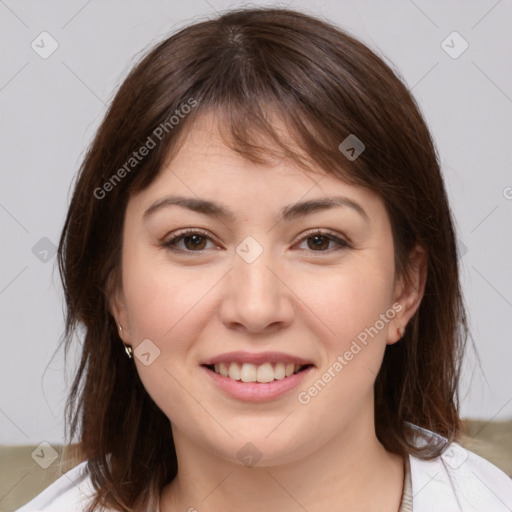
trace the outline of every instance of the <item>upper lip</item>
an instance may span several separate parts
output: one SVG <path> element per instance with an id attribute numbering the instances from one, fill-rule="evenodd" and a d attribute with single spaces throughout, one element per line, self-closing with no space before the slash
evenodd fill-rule
<path id="1" fill-rule="evenodd" d="M 280 363 L 293 363 L 297 365 L 308 365 L 313 364 L 311 361 L 292 355 L 280 352 L 268 352 L 254 353 L 242 351 L 236 351 L 223 354 L 209 358 L 201 363 L 204 365 L 213 365 L 223 363 L 228 363 L 235 362 L 240 364 L 247 363 L 258 365 L 268 362 Z"/>

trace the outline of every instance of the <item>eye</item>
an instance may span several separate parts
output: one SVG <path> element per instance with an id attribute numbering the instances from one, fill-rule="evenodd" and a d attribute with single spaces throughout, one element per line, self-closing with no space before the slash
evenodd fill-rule
<path id="1" fill-rule="evenodd" d="M 171 250 L 186 252 L 200 252 L 205 249 L 206 241 L 211 239 L 206 233 L 195 229 L 190 229 L 181 231 L 171 238 L 163 243 L 163 246 Z M 183 246 L 179 247 L 179 242 L 183 242 Z"/>
<path id="2" fill-rule="evenodd" d="M 307 234 L 307 236 L 303 237 L 302 242 L 307 241 L 308 249 L 314 252 L 332 252 L 326 250 L 331 242 L 333 242 L 339 246 L 333 250 L 335 251 L 351 247 L 351 245 L 348 241 L 341 238 L 331 233 L 318 229 L 314 231 Z"/>
<path id="3" fill-rule="evenodd" d="M 210 236 L 205 232 L 195 229 L 189 229 L 180 231 L 161 245 L 173 251 L 190 253 L 193 252 L 203 252 L 207 247 L 207 242 L 212 240 Z M 308 242 L 308 246 L 307 250 L 314 252 L 333 252 L 327 250 L 332 242 L 338 246 L 334 251 L 352 247 L 350 243 L 342 238 L 329 232 L 318 229 L 309 233 L 301 239 L 301 243 Z M 180 247 L 180 243 L 184 244 Z"/>

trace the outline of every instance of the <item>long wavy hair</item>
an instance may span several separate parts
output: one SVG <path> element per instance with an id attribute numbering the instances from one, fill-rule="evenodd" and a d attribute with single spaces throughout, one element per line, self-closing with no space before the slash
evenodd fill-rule
<path id="1" fill-rule="evenodd" d="M 460 287 L 457 250 L 452 217 L 434 143 L 414 99 L 396 72 L 366 46 L 327 21 L 289 9 L 253 8 L 236 10 L 187 26 L 147 51 L 121 85 L 80 167 L 58 248 L 58 263 L 66 301 L 66 325 L 63 337 L 67 354 L 77 330 L 81 330 L 81 359 L 66 404 L 66 442 L 79 441 L 96 493 L 88 511 L 104 506 L 120 511 L 157 510 L 160 490 L 177 475 L 177 459 L 169 420 L 144 389 L 132 360 L 128 359 L 108 305 L 114 289 L 119 285 L 124 214 L 129 197 L 148 186 L 156 178 L 164 162 L 179 148 L 178 140 L 206 111 L 215 113 L 229 146 L 252 162 L 265 163 L 268 156 L 280 155 L 307 169 L 314 167 L 348 182 L 368 187 L 382 197 L 391 221 L 397 273 L 407 278 L 407 256 L 416 243 L 427 252 L 428 270 L 424 296 L 401 341 L 386 348 L 383 363 L 375 382 L 375 425 L 378 438 L 387 450 L 401 455 L 412 454 L 425 459 L 440 455 L 439 445 L 414 446 L 407 434 L 407 422 L 432 430 L 451 441 L 459 439 L 462 427 L 458 411 L 458 383 L 468 331 Z M 351 133 L 364 143 L 365 149 L 356 160 L 347 158 L 338 147 Z M 269 111 L 285 123 L 293 144 L 269 122 Z M 141 146 L 151 147 L 143 156 Z"/>

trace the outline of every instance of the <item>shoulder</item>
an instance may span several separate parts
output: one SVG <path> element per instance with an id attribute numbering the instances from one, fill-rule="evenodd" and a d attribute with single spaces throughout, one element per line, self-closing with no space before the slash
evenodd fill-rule
<path id="1" fill-rule="evenodd" d="M 88 472 L 87 461 L 84 461 L 79 464 L 61 476 L 42 492 L 15 512 L 77 512 L 85 510 L 86 506 L 94 495 L 94 489 Z"/>
<path id="2" fill-rule="evenodd" d="M 434 510 L 438 512 L 504 512 L 512 510 L 512 479 L 496 466 L 478 455 L 464 448 L 460 444 L 453 442 L 447 446 L 441 455 L 431 460 L 425 460 L 409 455 L 414 512 L 430 512 Z M 411 426 L 416 429 L 417 443 L 447 441 L 437 434 L 419 427 Z"/>

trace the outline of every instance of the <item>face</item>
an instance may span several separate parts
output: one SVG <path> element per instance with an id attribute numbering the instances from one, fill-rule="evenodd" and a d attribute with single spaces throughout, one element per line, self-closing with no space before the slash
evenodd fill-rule
<path id="1" fill-rule="evenodd" d="M 113 300 L 112 312 L 123 328 L 123 340 L 133 346 L 137 371 L 148 393 L 169 419 L 176 438 L 180 437 L 224 459 L 241 462 L 245 451 L 256 450 L 264 466 L 303 458 L 329 441 L 373 419 L 373 385 L 387 345 L 400 339 L 398 331 L 413 313 L 415 298 L 395 276 L 393 241 L 390 222 L 382 200 L 368 189 L 352 186 L 331 175 L 307 172 L 284 159 L 263 167 L 245 160 L 222 143 L 211 118 L 206 118 L 189 132 L 179 151 L 148 188 L 130 198 L 125 215 L 122 257 L 122 283 Z"/>

